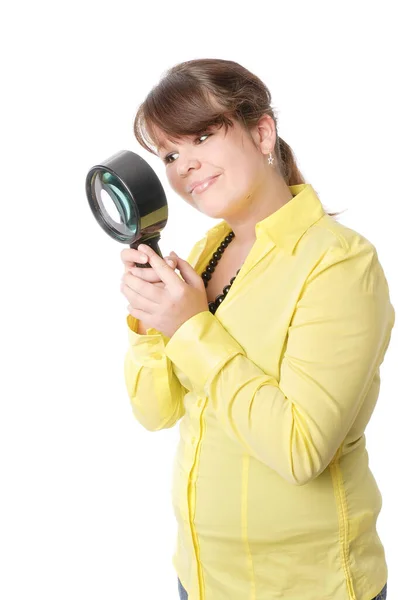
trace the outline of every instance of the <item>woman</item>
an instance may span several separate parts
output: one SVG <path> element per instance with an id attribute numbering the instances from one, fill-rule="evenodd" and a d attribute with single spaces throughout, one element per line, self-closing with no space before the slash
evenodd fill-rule
<path id="1" fill-rule="evenodd" d="M 279 137 L 269 91 L 257 77 L 233 61 L 204 59 L 182 63 L 169 70 L 139 108 L 134 125 L 135 135 L 143 147 L 162 158 L 171 188 L 195 209 L 221 221 L 195 244 L 186 262 L 175 254 L 163 260 L 146 245 L 122 251 L 125 272 L 121 288 L 129 303 L 128 328 L 129 346 L 125 361 L 125 380 L 135 418 L 150 432 L 171 427 L 180 420 L 181 435 L 174 464 L 173 504 L 178 525 L 178 536 L 173 563 L 177 573 L 180 598 L 192 600 L 322 600 L 366 600 L 386 598 L 387 567 L 384 550 L 375 527 L 381 504 L 380 491 L 369 468 L 364 431 L 376 404 L 380 383 L 380 367 L 390 340 L 395 317 L 387 283 L 374 246 L 360 234 L 337 222 L 323 207 L 312 185 L 305 183 L 289 146 Z M 133 264 L 147 260 L 152 268 L 140 269 Z"/>

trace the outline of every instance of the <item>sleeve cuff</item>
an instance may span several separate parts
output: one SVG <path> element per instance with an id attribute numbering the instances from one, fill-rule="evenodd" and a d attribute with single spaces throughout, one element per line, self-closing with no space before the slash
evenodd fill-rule
<path id="1" fill-rule="evenodd" d="M 142 366 L 148 366 L 150 367 L 159 366 L 161 359 L 165 356 L 164 352 L 167 341 L 169 339 L 160 332 L 152 328 L 146 330 L 147 334 L 143 335 L 137 333 L 138 319 L 129 314 L 126 319 L 128 328 L 129 352 L 134 362 Z"/>
<path id="2" fill-rule="evenodd" d="M 207 381 L 212 379 L 213 374 L 218 372 L 226 362 L 238 354 L 246 355 L 243 349 L 221 324 L 215 316 L 209 311 L 204 311 L 195 315 L 182 324 L 170 339 L 165 349 L 165 353 L 174 364 L 185 373 L 197 390 L 204 390 Z"/>

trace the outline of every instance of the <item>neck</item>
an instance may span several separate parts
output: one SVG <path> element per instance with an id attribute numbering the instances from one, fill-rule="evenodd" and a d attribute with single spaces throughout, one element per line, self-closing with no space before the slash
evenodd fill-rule
<path id="1" fill-rule="evenodd" d="M 256 240 L 255 228 L 256 224 L 275 212 L 293 198 L 289 187 L 280 176 L 276 176 L 272 179 L 268 178 L 266 184 L 266 189 L 263 187 L 253 190 L 245 200 L 245 203 L 240 213 L 229 215 L 225 220 L 231 228 L 235 235 L 234 242 L 234 246 L 244 249 L 252 246 Z"/>

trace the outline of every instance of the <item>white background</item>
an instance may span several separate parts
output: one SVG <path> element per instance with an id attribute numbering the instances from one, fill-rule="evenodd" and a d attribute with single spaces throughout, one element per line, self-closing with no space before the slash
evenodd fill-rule
<path id="1" fill-rule="evenodd" d="M 215 222 L 191 208 L 168 187 L 163 164 L 140 147 L 133 137 L 132 124 L 138 106 L 167 69 L 179 62 L 195 58 L 225 58 L 239 62 L 260 77 L 270 89 L 281 135 L 292 147 L 307 182 L 312 184 L 328 211 L 345 211 L 338 220 L 364 234 L 376 247 L 389 282 L 393 305 L 398 308 L 396 253 L 397 224 L 396 152 L 397 126 L 396 29 L 392 2 L 261 2 L 257 3 L 185 2 L 149 3 L 88 1 L 74 2 L 18 2 L 2 10 L 1 165 L 1 273 L 0 556 L 0 596 L 1 600 L 177 599 L 177 577 L 171 563 L 177 528 L 171 505 L 171 471 L 179 427 L 151 434 L 134 420 L 123 378 L 123 365 L 127 344 L 127 301 L 120 291 L 122 245 L 105 234 L 92 217 L 85 194 L 85 176 L 90 167 L 124 148 L 138 152 L 154 167 L 164 185 L 169 203 L 169 220 L 160 242 L 164 256 L 173 249 L 185 259 L 191 247 Z M 366 432 L 371 467 L 384 499 L 377 529 L 385 547 L 389 568 L 389 599 L 398 597 L 397 560 L 397 393 L 396 389 L 397 337 L 394 333 L 382 370 L 382 385 L 378 404 Z"/>

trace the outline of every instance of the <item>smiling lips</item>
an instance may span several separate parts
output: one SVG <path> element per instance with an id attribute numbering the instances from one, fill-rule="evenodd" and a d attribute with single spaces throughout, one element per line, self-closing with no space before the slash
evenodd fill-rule
<path id="1" fill-rule="evenodd" d="M 189 193 L 196 193 L 196 194 L 204 192 L 208 187 L 214 183 L 218 177 L 218 175 L 214 176 L 212 176 L 198 182 L 194 182 L 191 186 L 191 192 Z"/>

